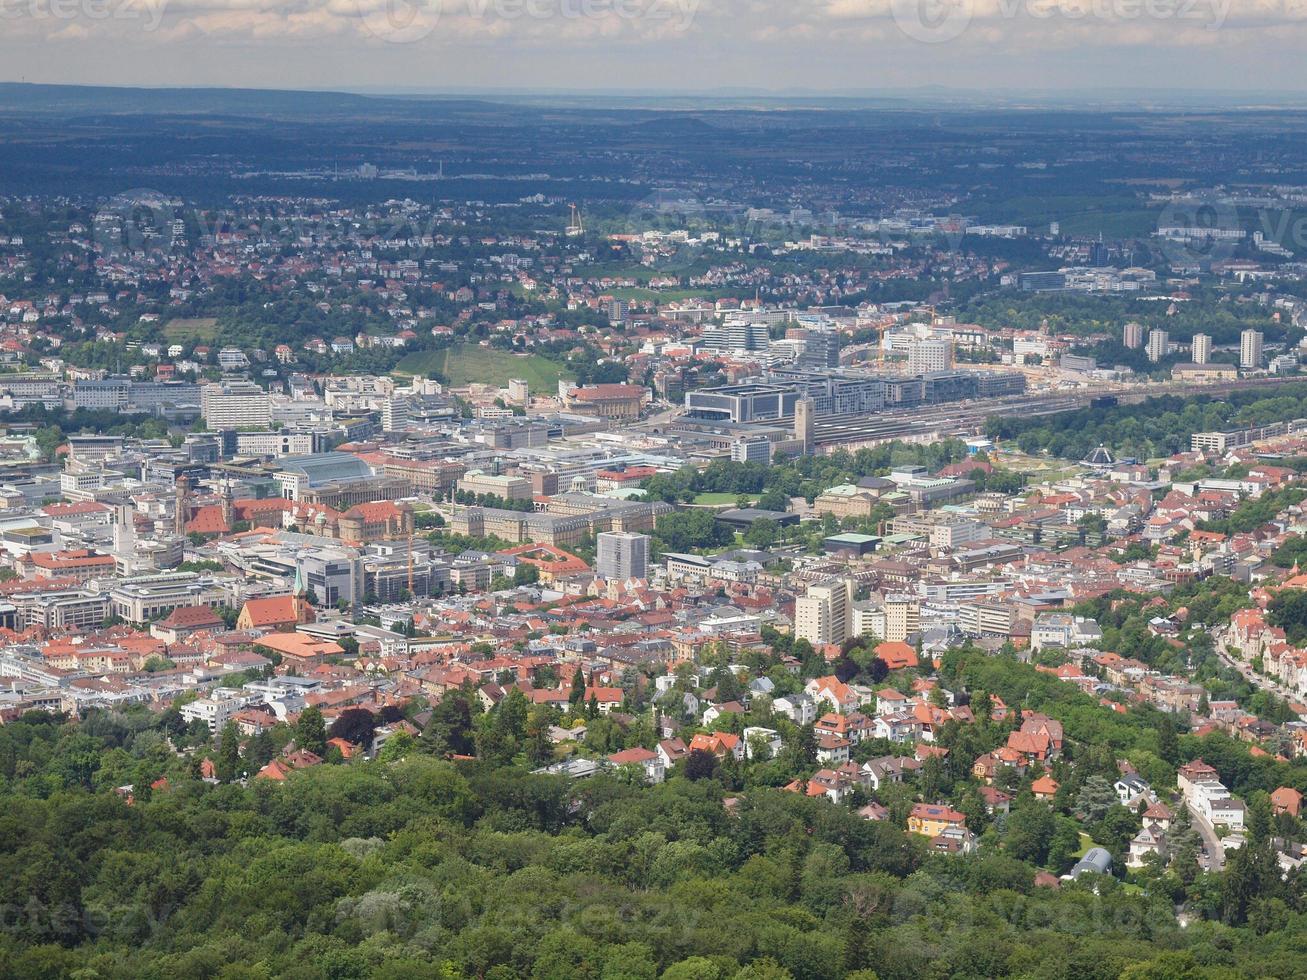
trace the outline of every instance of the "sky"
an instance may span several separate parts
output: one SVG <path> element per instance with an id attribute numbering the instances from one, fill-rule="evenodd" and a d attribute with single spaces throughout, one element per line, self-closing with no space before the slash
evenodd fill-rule
<path id="1" fill-rule="evenodd" d="M 455 89 L 702 91 L 735 88 L 774 91 L 882 91 L 937 86 L 967 90 L 1094 91 L 1102 88 L 1307 91 L 1302 54 L 1307 48 L 1307 0 L 0 0 L 0 81 L 107 85 L 435 91 Z"/>

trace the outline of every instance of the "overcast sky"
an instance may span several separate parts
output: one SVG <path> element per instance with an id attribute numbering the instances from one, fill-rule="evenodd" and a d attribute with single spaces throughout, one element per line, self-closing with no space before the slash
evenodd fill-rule
<path id="1" fill-rule="evenodd" d="M 379 89 L 505 88 L 699 90 L 733 87 L 791 90 L 914 88 L 924 86 L 1093 90 L 1104 87 L 1307 90 L 1307 0 L 0 0 L 0 78 L 11 81 L 90 84 Z"/>

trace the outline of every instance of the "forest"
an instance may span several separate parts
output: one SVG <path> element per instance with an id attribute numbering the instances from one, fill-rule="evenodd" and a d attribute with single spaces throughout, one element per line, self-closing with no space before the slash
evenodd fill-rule
<path id="1" fill-rule="evenodd" d="M 891 820 L 865 820 L 853 807 L 776 788 L 811 766 L 811 730 L 782 725 L 786 744 L 775 758 L 721 766 L 693 756 L 653 787 L 623 767 L 579 781 L 529 771 L 552 752 L 541 732 L 561 719 L 517 696 L 483 711 L 472 692 L 450 692 L 434 706 L 418 737 L 394 736 L 373 760 L 339 756 L 278 782 L 247 777 L 285 740 L 320 748 L 326 736 L 373 726 L 365 711 L 347 713 L 327 730 L 311 708 L 292 729 L 238 743 L 231 725 L 215 743 L 204 728 L 139 707 L 79 722 L 36 711 L 0 729 L 0 973 L 6 977 L 609 978 L 692 980 L 967 977 L 1097 978 L 1296 977 L 1307 971 L 1307 902 L 1297 873 L 1282 879 L 1269 847 L 1271 833 L 1301 833 L 1297 822 L 1272 824 L 1264 793 L 1279 784 L 1307 788 L 1307 766 L 1256 757 L 1225 736 L 1186 737 L 1150 708 L 1121 715 L 1030 665 L 965 647 L 949 652 L 938 673 L 949 687 L 1047 712 L 1065 723 L 1069 758 L 1052 770 L 1063 786 L 1051 808 L 1018 785 L 1011 815 L 986 815 L 975 797 L 964 762 L 1007 737 L 1001 721 L 946 726 L 938 742 L 952 753 L 922 770 L 917 790 L 960 806 L 980 836 L 975 854 L 943 857 L 901 828 L 908 787 L 887 795 Z M 1108 778 L 1122 757 L 1163 786 L 1181 761 L 1202 756 L 1250 803 L 1250 841 L 1223 875 L 1201 871 L 1191 855 L 1130 875 L 1050 883 L 1040 870 L 1064 871 L 1074 861 L 1081 827 L 1118 850 L 1139 822 L 1116 802 Z M 591 725 L 586 742 L 601 753 L 651 741 L 650 728 L 596 716 L 575 693 L 571 711 Z M 217 752 L 218 779 L 199 779 L 199 759 Z M 867 669 L 864 651 L 849 649 L 847 677 Z"/>

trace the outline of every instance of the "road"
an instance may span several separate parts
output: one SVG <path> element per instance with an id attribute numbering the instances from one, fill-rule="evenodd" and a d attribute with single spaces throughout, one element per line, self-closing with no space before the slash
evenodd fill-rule
<path id="1" fill-rule="evenodd" d="M 1199 861 L 1200 865 L 1206 870 L 1220 871 L 1225 865 L 1225 852 L 1213 829 L 1200 812 L 1190 805 L 1189 810 L 1192 820 L 1192 824 L 1202 837 L 1205 856 L 1200 854 Z"/>
<path id="2" fill-rule="evenodd" d="M 1224 652 L 1224 635 L 1216 634 L 1216 646 L 1219 658 L 1223 664 L 1235 670 L 1247 681 L 1262 690 L 1288 701 L 1297 702 L 1302 700 L 1302 695 L 1273 679 L 1257 673 L 1249 664 L 1232 657 Z"/>

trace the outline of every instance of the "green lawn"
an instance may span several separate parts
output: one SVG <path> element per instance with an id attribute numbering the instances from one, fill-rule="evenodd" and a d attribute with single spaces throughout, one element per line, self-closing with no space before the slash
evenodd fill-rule
<path id="1" fill-rule="evenodd" d="M 571 377 L 564 367 L 540 355 L 524 355 L 472 345 L 459 345 L 444 350 L 414 352 L 401 359 L 394 370 L 396 374 L 425 375 L 434 370 L 446 378 L 451 386 L 458 387 L 479 383 L 505 386 L 510 379 L 519 378 L 526 380 L 532 393 L 547 394 L 556 392 L 559 377 Z"/>
<path id="2" fill-rule="evenodd" d="M 741 496 L 747 497 L 751 503 L 757 500 L 757 495 L 743 495 L 729 492 L 719 493 L 706 492 L 696 495 L 692 502 L 697 505 L 712 506 L 734 506 Z"/>
<path id="3" fill-rule="evenodd" d="M 180 318 L 169 321 L 163 328 L 164 336 L 170 340 L 181 342 L 211 341 L 217 337 L 217 317 L 200 317 L 198 318 Z"/>

